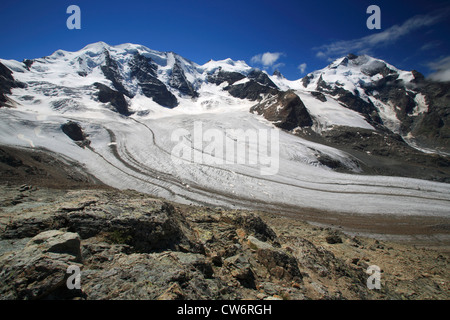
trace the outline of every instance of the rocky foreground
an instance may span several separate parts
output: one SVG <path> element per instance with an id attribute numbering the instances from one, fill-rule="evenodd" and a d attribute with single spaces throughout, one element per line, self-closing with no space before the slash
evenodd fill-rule
<path id="1" fill-rule="evenodd" d="M 266 299 L 450 299 L 450 268 L 448 252 L 414 247 L 409 245 L 348 236 L 336 230 L 316 227 L 292 218 L 280 216 L 276 212 L 268 213 L 179 205 L 132 191 L 121 191 L 103 187 L 60 189 L 10 184 L 0 185 L 0 299 Z M 366 268 L 375 264 L 381 268 L 381 289 L 368 289 Z M 81 289 L 68 289 L 67 280 L 70 275 L 66 271 L 71 264 L 81 269 Z"/>

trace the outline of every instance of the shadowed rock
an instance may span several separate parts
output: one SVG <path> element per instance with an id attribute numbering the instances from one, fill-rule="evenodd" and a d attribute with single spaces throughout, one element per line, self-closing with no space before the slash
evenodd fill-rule
<path id="1" fill-rule="evenodd" d="M 251 108 L 251 112 L 255 112 L 264 116 L 268 120 L 273 122 L 278 127 L 287 130 L 291 130 L 298 127 L 307 127 L 312 126 L 313 123 L 311 117 L 301 99 L 292 91 L 280 92 L 276 97 L 265 101 Z"/>
<path id="2" fill-rule="evenodd" d="M 3 107 L 7 105 L 8 97 L 7 99 L 6 95 L 11 94 L 11 89 L 17 87 L 24 88 L 25 84 L 16 81 L 12 75 L 12 71 L 1 63 L 0 64 L 0 107 Z"/>
<path id="3" fill-rule="evenodd" d="M 99 101 L 103 103 L 110 103 L 115 109 L 119 113 L 126 116 L 132 115 L 131 114 L 128 109 L 128 104 L 125 99 L 123 94 L 117 91 L 111 89 L 107 86 L 97 82 L 93 84 L 99 89 L 98 96 Z"/>
<path id="4" fill-rule="evenodd" d="M 136 54 L 130 63 L 131 76 L 137 80 L 142 92 L 146 97 L 151 98 L 157 103 L 164 107 L 173 108 L 177 106 L 178 102 L 176 98 L 158 78 L 157 80 L 157 70 L 158 66 L 151 59 L 138 54 Z"/>

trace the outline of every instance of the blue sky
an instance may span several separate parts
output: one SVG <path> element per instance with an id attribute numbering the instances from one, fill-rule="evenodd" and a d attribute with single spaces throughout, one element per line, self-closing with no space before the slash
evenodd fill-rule
<path id="1" fill-rule="evenodd" d="M 128 42 L 141 44 L 155 50 L 175 52 L 201 65 L 211 59 L 218 60 L 228 58 L 235 60 L 245 60 L 249 65 L 265 69 L 271 74 L 276 67 L 289 79 L 297 79 L 312 71 L 325 67 L 331 59 L 350 53 L 366 53 L 385 60 L 401 69 L 410 70 L 415 69 L 438 80 L 445 80 L 450 70 L 450 4 L 449 0 L 407 1 L 342 0 L 338 1 L 285 1 L 243 0 L 213 1 L 194 0 L 184 1 L 164 0 L 155 1 L 51 0 L 2 0 L 0 4 L 0 58 L 22 60 L 26 58 L 36 58 L 48 55 L 59 49 L 75 52 L 90 43 L 101 41 L 114 45 Z M 369 30 L 366 26 L 367 15 L 366 10 L 370 4 L 377 4 L 381 10 L 381 30 Z M 70 30 L 66 27 L 67 7 L 74 4 L 81 8 L 81 30 Z"/>

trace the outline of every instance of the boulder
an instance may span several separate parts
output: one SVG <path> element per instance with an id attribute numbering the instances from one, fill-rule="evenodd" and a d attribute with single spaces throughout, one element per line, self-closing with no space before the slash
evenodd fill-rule
<path id="1" fill-rule="evenodd" d="M 80 290 L 71 290 L 67 288 L 66 282 L 69 275 L 67 272 L 69 266 L 74 265 L 81 268 L 81 260 L 80 239 L 78 234 L 56 230 L 50 230 L 41 233 L 31 239 L 23 249 L 12 253 L 3 255 L 0 259 L 0 277 L 3 284 L 0 288 L 0 296 L 5 299 L 40 299 L 71 298 L 83 295 Z"/>
<path id="2" fill-rule="evenodd" d="M 80 239 L 79 234 L 70 232 L 65 232 L 58 230 L 49 230 L 41 233 L 32 238 L 25 248 L 28 250 L 38 250 L 44 253 L 50 252 L 64 254 L 68 254 L 74 256 L 76 262 L 81 262 Z"/>
<path id="3" fill-rule="evenodd" d="M 252 236 L 248 236 L 248 246 L 256 251 L 258 259 L 267 269 L 270 275 L 277 279 L 281 280 L 294 281 L 300 281 L 302 277 L 301 273 L 298 267 L 298 263 L 296 259 L 292 256 L 282 250 L 282 249 L 273 247 L 271 244 L 259 240 Z"/>
<path id="4" fill-rule="evenodd" d="M 327 235 L 325 239 L 328 244 L 335 244 L 342 243 L 342 238 L 337 234 L 334 233 Z"/>
<path id="5" fill-rule="evenodd" d="M 241 285 L 247 288 L 256 288 L 255 281 L 255 276 L 252 270 L 248 257 L 242 254 L 238 254 L 228 258 L 224 260 L 224 267 L 228 269 L 231 275 L 237 280 L 238 280 Z"/>
<path id="6" fill-rule="evenodd" d="M 61 126 L 62 131 L 70 138 L 75 141 L 82 141 L 86 139 L 86 136 L 81 127 L 79 124 L 73 121 L 68 121 L 68 122 L 62 125 Z"/>

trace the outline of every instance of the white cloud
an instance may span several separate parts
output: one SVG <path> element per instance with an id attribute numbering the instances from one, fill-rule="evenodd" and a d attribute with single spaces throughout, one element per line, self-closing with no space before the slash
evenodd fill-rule
<path id="1" fill-rule="evenodd" d="M 303 63 L 299 65 L 298 68 L 302 74 L 305 72 L 307 65 L 306 63 Z"/>
<path id="2" fill-rule="evenodd" d="M 450 56 L 446 57 L 441 59 L 433 62 L 431 62 L 427 65 L 436 72 L 434 72 L 428 76 L 431 79 L 437 81 L 450 81 Z"/>
<path id="3" fill-rule="evenodd" d="M 313 48 L 313 50 L 317 51 L 316 56 L 323 58 L 337 57 L 345 55 L 352 52 L 356 54 L 368 53 L 377 47 L 391 44 L 408 34 L 418 29 L 432 25 L 444 19 L 450 11 L 450 7 L 437 13 L 415 16 L 407 20 L 402 25 L 395 25 L 381 32 L 356 39 L 350 40 L 343 40 Z"/>
<path id="4" fill-rule="evenodd" d="M 326 56 L 324 52 L 320 51 L 319 50 L 316 54 L 316 57 L 321 58 L 325 58 Z"/>
<path id="5" fill-rule="evenodd" d="M 272 52 L 267 52 L 265 53 L 256 55 L 251 58 L 251 63 L 264 65 L 262 66 L 266 67 L 270 67 L 274 65 L 279 59 L 279 58 L 285 54 L 278 52 L 270 53 Z"/>
<path id="6" fill-rule="evenodd" d="M 420 50 L 422 51 L 431 50 L 436 48 L 440 46 L 441 44 L 441 42 L 439 41 L 433 41 L 426 43 L 422 46 L 421 46 Z"/>

